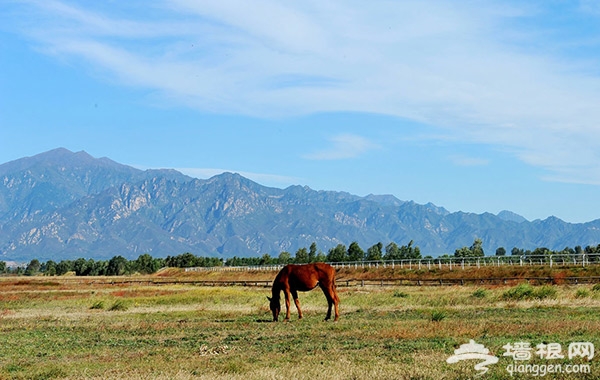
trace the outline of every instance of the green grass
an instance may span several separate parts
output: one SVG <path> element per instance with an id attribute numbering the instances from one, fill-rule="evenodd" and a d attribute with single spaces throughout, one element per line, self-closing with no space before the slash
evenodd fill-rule
<path id="1" fill-rule="evenodd" d="M 590 341 L 600 348 L 600 299 L 579 296 L 580 290 L 592 292 L 590 287 L 577 288 L 565 286 L 520 288 L 426 287 L 381 288 L 375 287 L 338 288 L 341 301 L 339 322 L 323 322 L 327 303 L 319 290 L 299 294 L 305 317 L 299 321 L 293 305 L 291 322 L 272 323 L 266 297 L 270 289 L 243 287 L 206 288 L 191 286 L 154 287 L 59 289 L 55 287 L 36 297 L 37 289 L 2 292 L 0 304 L 0 379 L 15 379 L 303 379 L 467 379 L 475 377 L 474 362 L 448 364 L 444 361 L 461 345 L 472 339 L 488 348 L 501 359 L 481 379 L 523 379 L 531 377 L 510 376 L 505 369 L 513 360 L 502 356 L 504 344 L 522 341 L 530 342 L 533 346 L 543 342 L 561 343 L 566 348 L 570 342 Z M 592 362 L 592 374 L 563 375 L 562 379 L 593 379 L 600 373 L 596 358 Z M 125 309 L 116 312 L 109 310 L 118 303 L 125 305 Z M 543 364 L 538 358 L 530 363 Z M 571 364 L 568 359 L 556 363 Z"/>
<path id="2" fill-rule="evenodd" d="M 525 300 L 536 299 L 541 300 L 549 298 L 556 298 L 557 294 L 556 288 L 552 286 L 548 285 L 541 286 L 535 287 L 526 283 L 522 283 L 517 286 L 506 291 L 503 294 L 504 299 L 509 300 Z"/>

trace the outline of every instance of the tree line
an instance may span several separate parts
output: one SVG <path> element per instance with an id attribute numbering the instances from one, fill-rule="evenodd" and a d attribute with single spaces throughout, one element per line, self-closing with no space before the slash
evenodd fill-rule
<path id="1" fill-rule="evenodd" d="M 350 262 L 373 261 L 410 260 L 424 259 L 439 260 L 454 258 L 468 258 L 485 257 L 482 240 L 477 238 L 470 247 L 466 246 L 455 250 L 454 255 L 443 255 L 436 258 L 429 256 L 422 257 L 418 246 L 413 246 L 412 239 L 408 244 L 400 246 L 393 241 L 384 246 L 380 241 L 364 251 L 357 242 L 353 242 L 347 247 L 343 244 L 339 244 L 329 250 L 325 253 L 318 249 L 316 243 L 312 243 L 309 248 L 303 247 L 297 250 L 293 255 L 289 252 L 283 251 L 276 257 L 266 254 L 255 257 L 233 257 L 225 260 L 221 258 L 197 256 L 188 252 L 179 255 L 162 258 L 155 258 L 148 254 L 143 254 L 134 260 L 129 260 L 121 256 L 116 256 L 108 260 L 99 260 L 79 258 L 75 260 L 63 260 L 57 263 L 51 260 L 43 262 L 33 258 L 25 267 L 9 268 L 4 261 L 0 261 L 0 273 L 23 275 L 37 275 L 58 276 L 72 273 L 77 276 L 114 276 L 136 274 L 152 274 L 164 267 L 184 268 L 195 267 L 238 266 L 248 266 L 298 264 L 318 262 Z M 600 254 L 600 243 L 596 246 L 577 247 L 573 248 L 567 247 L 559 251 L 541 247 L 531 250 L 526 250 L 515 247 L 510 251 L 510 255 L 519 257 L 536 256 L 585 254 Z M 508 256 L 505 247 L 498 247 L 495 252 L 495 256 Z"/>
<path id="2" fill-rule="evenodd" d="M 539 247 L 532 250 L 527 250 L 516 247 L 513 247 L 510 252 L 510 256 L 524 257 L 535 256 L 564 255 L 576 255 L 587 254 L 591 255 L 600 254 L 600 243 L 596 246 L 591 245 L 584 248 L 578 245 L 573 248 L 567 247 L 561 250 L 552 250 L 545 247 Z M 477 238 L 470 247 L 463 247 L 455 250 L 454 257 L 460 258 L 473 257 L 482 257 L 486 256 L 482 247 L 483 243 L 482 240 Z M 495 252 L 495 256 L 499 257 L 503 256 L 507 256 L 508 252 L 504 247 L 498 247 Z M 449 255 L 444 255 L 439 258 L 449 258 Z"/>

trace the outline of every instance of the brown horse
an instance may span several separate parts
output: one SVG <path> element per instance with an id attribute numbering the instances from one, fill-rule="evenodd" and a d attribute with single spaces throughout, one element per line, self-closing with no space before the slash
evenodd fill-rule
<path id="1" fill-rule="evenodd" d="M 272 287 L 272 297 L 267 297 L 270 302 L 270 308 L 273 314 L 273 321 L 278 321 L 278 317 L 281 309 L 280 302 L 280 292 L 284 291 L 286 310 L 285 322 L 290 319 L 290 293 L 293 298 L 298 311 L 299 319 L 303 318 L 298 297 L 298 291 L 309 291 L 318 286 L 323 290 L 328 302 L 328 311 L 325 320 L 331 319 L 332 304 L 335 306 L 335 322 L 339 317 L 339 313 L 338 309 L 339 299 L 336 291 L 335 280 L 335 269 L 328 264 L 322 263 L 312 263 L 314 264 L 296 265 L 290 264 L 281 269 L 274 281 Z"/>

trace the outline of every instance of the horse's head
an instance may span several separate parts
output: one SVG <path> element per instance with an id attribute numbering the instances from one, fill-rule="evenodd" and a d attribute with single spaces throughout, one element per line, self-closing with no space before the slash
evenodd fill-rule
<path id="1" fill-rule="evenodd" d="M 278 317 L 281 309 L 279 298 L 275 299 L 275 297 L 271 298 L 272 297 L 267 297 L 270 303 L 270 310 L 272 311 L 273 317 L 273 321 L 276 322 L 278 321 Z"/>

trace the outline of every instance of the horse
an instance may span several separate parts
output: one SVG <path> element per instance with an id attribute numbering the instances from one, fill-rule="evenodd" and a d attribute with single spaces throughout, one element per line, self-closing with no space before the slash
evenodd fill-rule
<path id="1" fill-rule="evenodd" d="M 270 303 L 270 309 L 273 315 L 273 321 L 277 322 L 281 308 L 280 301 L 280 292 L 284 291 L 286 310 L 286 316 L 284 321 L 289 321 L 290 317 L 290 294 L 292 295 L 299 315 L 299 320 L 303 317 L 298 298 L 298 291 L 309 291 L 319 286 L 322 290 L 328 302 L 328 310 L 325 321 L 329 320 L 331 317 L 332 306 L 335 306 L 335 317 L 334 321 L 338 321 L 339 315 L 338 307 L 339 301 L 335 284 L 335 269 L 327 263 L 313 263 L 300 265 L 289 264 L 282 268 L 274 280 L 272 287 L 272 297 L 267 297 Z"/>

